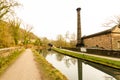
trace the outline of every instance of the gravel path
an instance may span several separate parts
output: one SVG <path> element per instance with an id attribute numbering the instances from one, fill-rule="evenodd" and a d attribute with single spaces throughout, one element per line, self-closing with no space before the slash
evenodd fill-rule
<path id="1" fill-rule="evenodd" d="M 26 51 L 14 62 L 16 63 L 12 63 L 14 64 L 10 66 L 6 71 L 0 78 L 0 80 L 41 80 L 41 77 L 38 69 L 37 68 L 35 60 L 34 62 L 34 57 L 32 51 L 30 49 L 26 49 Z"/>

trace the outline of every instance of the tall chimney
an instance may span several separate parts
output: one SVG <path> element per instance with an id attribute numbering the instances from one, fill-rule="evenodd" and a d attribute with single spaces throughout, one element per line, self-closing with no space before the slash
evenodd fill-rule
<path id="1" fill-rule="evenodd" d="M 77 45 L 75 46 L 80 47 L 81 45 L 81 21 L 80 17 L 81 19 L 80 12 L 81 8 L 77 8 L 76 11 L 77 9 Z"/>

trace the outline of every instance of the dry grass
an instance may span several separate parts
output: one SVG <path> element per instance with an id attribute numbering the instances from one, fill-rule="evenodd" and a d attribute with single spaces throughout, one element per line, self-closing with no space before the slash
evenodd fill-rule
<path id="1" fill-rule="evenodd" d="M 32 51 L 34 52 L 35 60 L 37 61 L 39 69 L 42 75 L 42 79 L 45 80 L 68 80 L 61 72 L 56 69 L 49 63 L 48 64 L 48 60 L 47 62 L 46 59 L 37 52 L 36 51 Z"/>

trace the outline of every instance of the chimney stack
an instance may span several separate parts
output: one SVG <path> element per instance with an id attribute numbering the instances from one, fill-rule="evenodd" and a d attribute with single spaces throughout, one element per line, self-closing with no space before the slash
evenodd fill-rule
<path id="1" fill-rule="evenodd" d="M 81 37 L 81 19 L 80 12 L 81 8 L 77 8 L 76 11 L 77 9 L 77 45 L 75 46 L 80 47 L 81 47 L 81 42 L 82 44 Z"/>

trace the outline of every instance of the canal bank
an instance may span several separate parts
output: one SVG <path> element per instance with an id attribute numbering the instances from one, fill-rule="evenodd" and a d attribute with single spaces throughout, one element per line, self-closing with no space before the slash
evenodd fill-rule
<path id="1" fill-rule="evenodd" d="M 111 67 L 116 69 L 120 69 L 120 59 L 116 58 L 113 58 L 101 56 L 90 54 L 78 52 L 68 50 L 56 48 L 52 48 L 53 50 L 63 54 L 68 55 L 73 57 L 82 59 L 93 62 L 99 64 L 100 64 Z"/>
<path id="2" fill-rule="evenodd" d="M 58 70 L 49 63 L 41 54 L 42 53 L 39 53 L 35 50 L 33 50 L 34 55 L 35 59 L 35 60 L 37 63 L 38 68 L 41 74 L 41 76 L 42 80 L 69 80 L 65 77 L 67 76 L 65 76 Z"/>
<path id="3" fill-rule="evenodd" d="M 43 57 L 45 57 L 46 60 L 50 63 L 63 74 L 69 79 L 67 80 L 120 80 L 120 70 L 112 68 L 99 64 L 94 63 L 89 61 L 85 61 L 81 59 L 75 58 L 59 53 L 55 51 L 51 50 L 52 51 L 42 51 L 40 52 Z"/>

